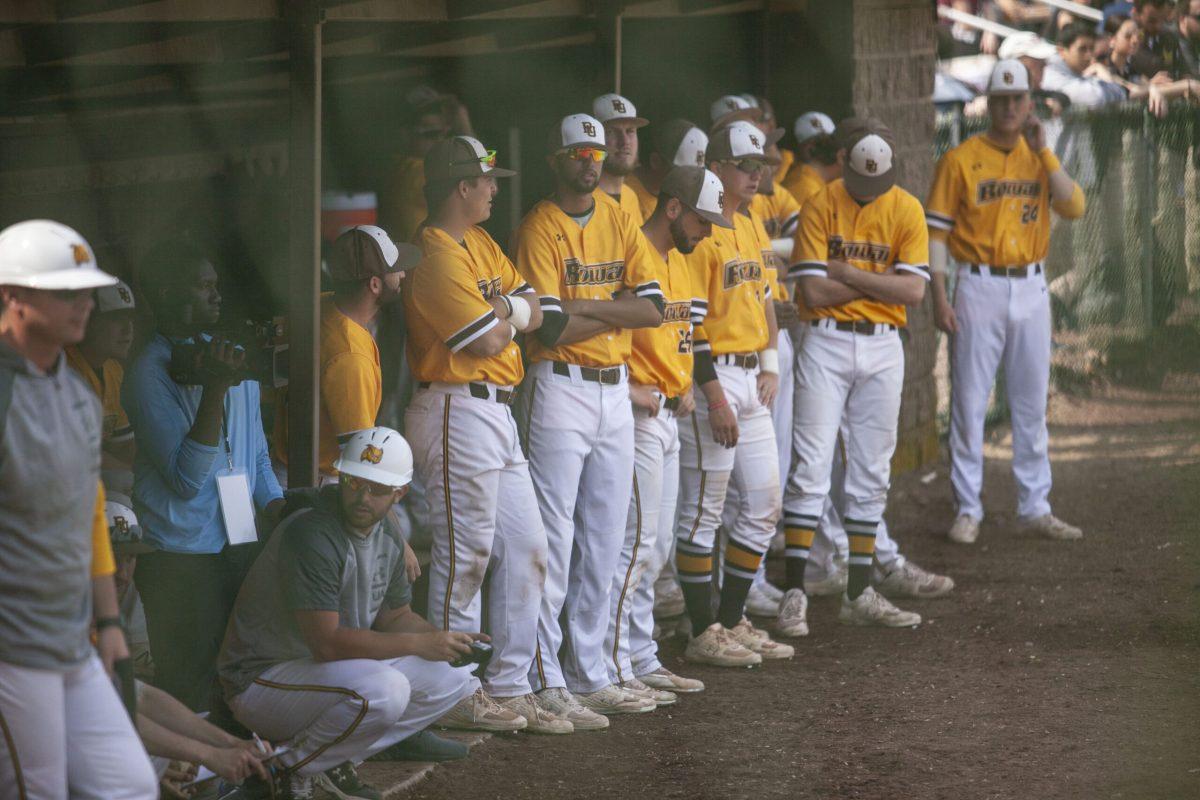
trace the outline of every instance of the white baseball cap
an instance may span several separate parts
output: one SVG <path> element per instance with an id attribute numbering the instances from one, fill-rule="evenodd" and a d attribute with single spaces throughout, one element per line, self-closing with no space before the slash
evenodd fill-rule
<path id="1" fill-rule="evenodd" d="M 1041 38 L 1037 33 L 1030 31 L 1022 31 L 1013 34 L 1004 39 L 997 51 L 998 58 L 1002 60 L 1010 60 L 1028 57 L 1043 61 L 1048 59 L 1056 53 L 1055 45 Z"/>
<path id="2" fill-rule="evenodd" d="M 714 132 L 710 139 L 706 154 L 707 161 L 730 161 L 744 159 L 751 159 L 770 164 L 780 164 L 780 159 L 766 154 L 764 148 L 768 141 L 767 137 L 761 130 L 751 123 L 738 120 Z"/>
<path id="3" fill-rule="evenodd" d="M 986 95 L 990 96 L 1023 94 L 1030 91 L 1029 77 L 1027 68 L 1018 60 L 1011 59 L 998 61 L 993 69 L 988 82 Z"/>
<path id="4" fill-rule="evenodd" d="M 592 115 L 602 123 L 617 121 L 629 121 L 639 128 L 650 124 L 647 119 L 639 117 L 633 103 L 625 97 L 615 93 L 608 93 L 594 99 L 592 105 Z"/>
<path id="5" fill-rule="evenodd" d="M 710 107 L 710 119 L 714 129 L 720 127 L 736 120 L 748 120 L 758 122 L 762 117 L 762 111 L 756 105 L 752 105 L 739 95 L 725 95 L 713 102 Z"/>
<path id="6" fill-rule="evenodd" d="M 132 311 L 136 307 L 132 291 L 128 285 L 119 279 L 115 285 L 101 287 L 96 290 L 96 312 L 105 313 L 119 311 Z"/>
<path id="7" fill-rule="evenodd" d="M 820 112 L 812 111 L 799 116 L 795 121 L 793 131 L 798 144 L 802 144 L 807 141 L 818 136 L 834 134 L 835 126 L 830 117 Z"/>
<path id="8" fill-rule="evenodd" d="M 381 426 L 354 432 L 342 446 L 339 457 L 332 465 L 339 473 L 354 476 L 386 486 L 400 488 L 409 484 L 413 475 L 413 456 L 409 444 L 396 430 Z"/>
<path id="9" fill-rule="evenodd" d="M 848 192 L 856 198 L 877 197 L 892 188 L 895 182 L 895 174 L 892 148 L 883 137 L 876 133 L 868 133 L 856 141 L 849 149 L 843 179 Z"/>
<path id="10" fill-rule="evenodd" d="M 674 167 L 666 174 L 659 192 L 679 199 L 684 205 L 712 224 L 724 228 L 734 228 L 734 224 L 724 217 L 724 191 L 722 183 L 716 174 L 702 167 L 688 165 Z"/>
<path id="11" fill-rule="evenodd" d="M 156 551 L 155 547 L 144 541 L 143 532 L 129 498 L 122 494 L 114 493 L 106 496 L 105 513 L 112 548 L 116 556 L 141 554 Z"/>
<path id="12" fill-rule="evenodd" d="M 92 248 L 80 234 L 68 226 L 49 220 L 30 220 L 13 224 L 0 232 L 0 284 L 46 290 L 74 290 L 91 289 L 115 284 L 118 279 L 99 270 Z"/>
<path id="13" fill-rule="evenodd" d="M 589 114 L 572 114 L 563 118 L 550 132 L 549 144 L 551 153 L 575 147 L 591 147 L 607 151 L 603 125 L 599 120 Z"/>

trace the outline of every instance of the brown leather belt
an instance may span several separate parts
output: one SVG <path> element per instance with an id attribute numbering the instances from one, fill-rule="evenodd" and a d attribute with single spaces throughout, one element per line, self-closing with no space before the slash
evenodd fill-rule
<path id="1" fill-rule="evenodd" d="M 516 392 L 512 390 L 496 388 L 494 397 L 486 384 L 471 382 L 466 385 L 471 396 L 478 399 L 491 400 L 504 405 L 510 405 L 516 400 Z M 419 382 L 418 387 L 422 389 L 427 389 L 431 387 L 431 382 Z"/>
<path id="2" fill-rule="evenodd" d="M 616 385 L 622 382 L 622 371 L 620 367 L 599 368 L 576 366 L 582 379 L 586 381 L 595 382 L 607 385 Z M 570 365 L 564 362 L 554 361 L 552 369 L 555 374 L 566 377 L 571 375 Z"/>
<path id="3" fill-rule="evenodd" d="M 970 264 L 970 272 L 975 275 L 983 275 L 985 268 L 992 277 L 1002 277 L 1016 279 L 1025 278 L 1031 275 L 1038 275 L 1042 273 L 1042 265 L 1038 263 L 1033 265 L 1033 269 L 1031 271 L 1028 266 L 1010 267 L 1003 267 L 975 264 Z"/>
<path id="4" fill-rule="evenodd" d="M 665 398 L 663 405 L 663 409 L 674 412 L 678 410 L 681 399 L 678 395 L 674 397 Z"/>
<path id="5" fill-rule="evenodd" d="M 862 320 L 856 321 L 827 321 L 822 319 L 810 321 L 813 327 L 825 327 L 832 326 L 839 331 L 850 332 L 862 335 L 879 335 L 895 331 L 897 326 L 891 324 L 877 323 Z"/>
<path id="6" fill-rule="evenodd" d="M 748 369 L 754 369 L 758 367 L 759 363 L 759 357 L 757 353 L 735 354 L 724 354 L 713 357 L 714 363 L 725 365 L 732 365 Z"/>

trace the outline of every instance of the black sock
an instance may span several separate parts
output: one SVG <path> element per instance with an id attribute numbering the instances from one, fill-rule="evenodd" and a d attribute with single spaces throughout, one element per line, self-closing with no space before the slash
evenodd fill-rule
<path id="1" fill-rule="evenodd" d="M 677 541 L 676 564 L 687 613 L 691 623 L 693 636 L 698 636 L 713 623 L 712 592 L 712 569 L 713 565 L 712 550 L 680 540 Z"/>
<path id="2" fill-rule="evenodd" d="M 733 628 L 739 623 L 744 615 L 746 598 L 755 578 L 764 554 L 751 549 L 731 538 L 726 545 L 723 567 L 723 579 L 717 616 L 718 621 L 726 628 Z"/>
<path id="3" fill-rule="evenodd" d="M 879 521 L 865 521 L 846 518 L 844 522 L 850 545 L 850 559 L 846 594 L 851 601 L 860 596 L 870 584 L 871 571 L 874 556 L 876 531 Z"/>
<path id="4" fill-rule="evenodd" d="M 810 516 L 785 514 L 784 530 L 785 534 L 785 564 L 787 589 L 804 589 L 804 576 L 811 547 L 818 523 L 817 518 Z"/>

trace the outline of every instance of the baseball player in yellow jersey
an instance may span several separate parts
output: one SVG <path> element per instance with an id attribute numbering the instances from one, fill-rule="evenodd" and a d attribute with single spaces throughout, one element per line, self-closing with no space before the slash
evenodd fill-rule
<path id="1" fill-rule="evenodd" d="M 876 531 L 883 517 L 896 435 L 905 360 L 898 329 L 906 324 L 905 306 L 921 302 L 928 279 L 928 243 L 920 201 L 894 184 L 895 168 L 891 132 L 880 125 L 861 128 L 849 141 L 845 179 L 834 181 L 807 203 L 801 216 L 796 271 L 804 301 L 817 315 L 796 351 L 793 435 L 794 459 L 784 498 L 787 588 L 778 619 L 778 631 L 786 636 L 807 634 L 804 576 L 808 553 L 830 489 L 831 468 L 843 418 L 846 424 L 845 528 L 850 540 L 849 578 L 838 619 L 849 624 L 916 625 L 921 617 L 898 609 L 870 587 Z"/>
<path id="2" fill-rule="evenodd" d="M 607 727 L 603 714 L 650 711 L 656 703 L 612 685 L 604 642 L 608 627 L 612 585 L 622 544 L 633 477 L 633 421 L 627 379 L 632 329 L 660 325 L 663 301 L 652 252 L 630 215 L 593 197 L 606 151 L 602 123 L 587 114 L 573 114 L 562 119 L 550 132 L 548 161 L 556 178 L 554 194 L 534 206 L 515 233 L 515 264 L 539 295 L 544 321 L 528 345 L 532 364 L 528 378 L 526 441 L 533 481 L 549 543 L 549 559 L 531 679 L 543 707 L 571 721 L 577 731 Z M 559 626 L 565 604 L 565 625 Z"/>
<path id="3" fill-rule="evenodd" d="M 1051 484 L 1046 413 L 1049 378 L 1051 316 L 1043 262 L 1049 248 L 1050 210 L 1072 220 L 1084 213 L 1084 195 L 1045 144 L 1045 134 L 1032 111 L 1027 68 L 1018 61 L 1007 60 L 996 64 L 988 85 L 989 130 L 948 151 L 939 164 L 927 207 L 934 281 L 935 319 L 939 328 L 952 335 L 951 476 L 959 514 L 948 535 L 952 541 L 969 544 L 977 538 L 982 517 L 983 429 L 988 399 L 1000 363 L 1004 365 L 1013 436 L 1013 471 L 1018 487 L 1018 515 L 1022 526 L 1051 539 L 1080 539 L 1083 531 L 1054 517 L 1048 500 Z M 949 254 L 961 264 L 953 307 L 947 297 L 944 277 Z"/>
<path id="4" fill-rule="evenodd" d="M 634 189 L 626 184 L 626 178 L 631 175 L 638 162 L 639 154 L 638 129 L 649 124 L 647 120 L 638 116 L 633 103 L 619 94 L 605 94 L 594 99 L 592 105 L 593 116 L 603 123 L 607 152 L 599 182 L 598 198 L 603 201 L 612 201 L 631 216 L 639 226 L 646 218 Z"/>
<path id="5" fill-rule="evenodd" d="M 513 338 L 517 331 L 532 333 L 541 324 L 542 314 L 533 289 L 479 224 L 489 218 L 499 179 L 516 173 L 495 166 L 495 154 L 472 137 L 456 137 L 436 144 L 424 159 L 425 193 L 431 215 L 416 237 L 425 259 L 409 276 L 404 294 L 408 357 L 418 387 L 405 416 L 406 435 L 413 450 L 416 469 L 426 491 L 433 542 L 429 572 L 429 620 L 447 630 L 470 632 L 481 630 L 481 586 L 490 573 L 489 620 L 494 651 L 483 677 L 484 689 L 509 710 L 526 718 L 526 730 L 541 733 L 571 733 L 572 724 L 537 706 L 528 680 L 536 647 L 536 630 L 547 555 L 546 537 L 510 405 L 524 373 L 520 350 Z"/>
<path id="6" fill-rule="evenodd" d="M 793 130 L 797 145 L 795 153 L 796 161 L 783 178 L 783 185 L 793 196 L 796 201 L 802 206 L 828 182 L 840 177 L 842 168 L 838 157 L 839 145 L 834 136 L 834 123 L 827 115 L 815 111 L 806 113 L 797 118 Z"/>
<path id="7" fill-rule="evenodd" d="M 720 666 L 746 666 L 760 663 L 765 658 L 790 658 L 793 648 L 773 642 L 744 618 L 745 598 L 774 532 L 779 513 L 780 489 L 774 432 L 769 407 L 778 387 L 775 317 L 762 255 L 763 243 L 751 219 L 736 210 L 753 198 L 764 165 L 772 160 L 763 152 L 761 131 L 748 123 L 736 122 L 712 134 L 707 153 L 710 169 L 720 178 L 722 214 L 734 227 L 719 227 L 686 258 L 692 275 L 696 412 L 681 430 L 681 473 L 676 562 L 693 633 L 684 656 L 690 660 Z M 719 609 L 714 620 L 711 581 L 715 535 L 731 486 L 740 496 L 739 510 L 729 529 Z"/>
<path id="8" fill-rule="evenodd" d="M 634 173 L 625 177 L 625 185 L 634 190 L 644 219 L 648 220 L 657 206 L 659 189 L 667 173 L 675 166 L 705 166 L 704 154 L 708 143 L 708 135 L 692 122 L 682 119 L 675 119 L 652 126 L 651 148 L 647 158 L 641 160 Z"/>
<path id="9" fill-rule="evenodd" d="M 659 662 L 653 633 L 654 582 L 670 553 L 673 538 L 679 477 L 679 436 L 677 419 L 689 415 L 695 407 L 691 392 L 693 364 L 692 282 L 685 256 L 710 234 L 713 226 L 733 228 L 720 209 L 721 184 L 716 175 L 699 166 L 675 167 L 662 182 L 659 203 L 642 230 L 659 257 L 659 282 L 664 294 L 664 322 L 659 327 L 635 330 L 630 361 L 630 393 L 635 418 L 635 464 L 633 490 L 624 542 L 613 591 L 613 613 L 607 645 L 612 657 L 614 681 L 633 691 L 649 691 L 659 705 L 675 701 L 674 692 L 702 691 L 702 682 L 674 675 Z"/>

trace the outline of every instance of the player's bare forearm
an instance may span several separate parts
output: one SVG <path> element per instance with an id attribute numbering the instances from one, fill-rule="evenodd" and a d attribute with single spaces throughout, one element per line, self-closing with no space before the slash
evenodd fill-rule
<path id="1" fill-rule="evenodd" d="M 846 284 L 825 277 L 811 276 L 802 276 L 799 281 L 801 293 L 808 308 L 817 308 L 841 305 L 863 297 L 863 293 Z"/>
<path id="2" fill-rule="evenodd" d="M 875 273 L 850 267 L 844 277 L 847 284 L 870 298 L 886 303 L 906 305 L 917 305 L 923 300 L 927 281 L 922 276 L 903 272 Z"/>
<path id="3" fill-rule="evenodd" d="M 375 621 L 374 630 L 391 633 L 425 633 L 439 630 L 422 616 L 413 611 L 409 605 L 398 609 L 387 609 L 381 610 Z"/>
<path id="4" fill-rule="evenodd" d="M 584 314 L 568 313 L 566 317 L 567 321 L 555 344 L 560 345 L 567 345 L 586 340 L 612 329 L 614 327 Z"/>
<path id="5" fill-rule="evenodd" d="M 162 725 L 140 710 L 137 714 L 137 727 L 138 733 L 148 753 L 153 756 L 192 763 L 200 763 L 208 758 L 213 745 L 197 741 Z"/>
<path id="6" fill-rule="evenodd" d="M 768 330 L 768 339 L 767 348 L 776 348 L 778 341 L 778 325 L 775 312 L 775 301 L 768 297 L 764 302 L 764 308 Z"/>
<path id="7" fill-rule="evenodd" d="M 662 313 L 652 300 L 628 294 L 622 294 L 612 300 L 572 300 L 563 302 L 563 311 L 571 315 L 579 314 L 602 322 L 612 328 L 622 328 L 629 329 L 651 327 L 657 327 L 662 322 Z"/>
<path id="8" fill-rule="evenodd" d="M 148 684 L 139 684 L 137 709 L 139 717 L 144 717 L 165 729 L 190 739 L 217 747 L 231 747 L 240 745 L 241 741 L 200 717 L 169 694 Z"/>
<path id="9" fill-rule="evenodd" d="M 719 381 L 714 379 L 699 385 L 699 387 L 706 399 L 708 405 L 712 406 L 720 403 L 725 400 L 725 395 L 722 387 Z"/>

